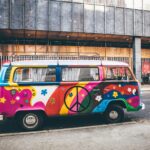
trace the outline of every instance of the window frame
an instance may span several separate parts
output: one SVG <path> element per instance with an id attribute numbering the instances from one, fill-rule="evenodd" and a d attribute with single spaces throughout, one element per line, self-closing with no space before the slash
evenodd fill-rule
<path id="1" fill-rule="evenodd" d="M 34 85 L 40 84 L 44 84 L 57 83 L 58 81 L 57 66 L 24 66 L 26 67 L 20 66 L 22 67 L 16 67 L 14 71 L 13 70 L 12 82 L 18 84 L 24 84 L 22 85 L 27 84 L 25 85 L 32 84 L 36 84 Z M 48 81 L 50 82 L 41 81 L 33 82 L 35 81 L 24 82 L 20 81 L 22 82 L 16 82 L 14 79 L 15 73 L 17 69 L 24 69 L 25 68 L 54 68 L 55 69 L 55 73 L 56 79 L 55 81 Z"/>
<path id="2" fill-rule="evenodd" d="M 78 82 L 96 82 L 100 81 L 100 76 L 99 67 L 97 66 L 66 66 L 68 67 L 65 66 L 63 67 L 61 67 L 61 82 L 66 82 L 64 83 L 71 82 L 75 82 L 73 83 Z M 79 80 L 77 81 L 63 81 L 62 78 L 62 73 L 64 68 L 96 68 L 98 71 L 98 80 L 86 81 Z"/>
<path id="3" fill-rule="evenodd" d="M 130 82 L 137 81 L 136 77 L 135 76 L 130 68 L 131 67 L 125 66 L 116 66 L 118 67 L 114 66 L 108 65 L 110 66 L 103 66 L 103 73 L 104 79 L 103 77 L 103 82 Z M 105 67 L 106 69 L 108 67 L 113 68 L 114 67 L 119 68 L 123 68 L 128 69 L 128 70 L 130 73 L 132 77 L 132 80 L 120 80 L 116 79 L 118 80 L 112 79 L 113 80 L 108 80 L 104 77 L 106 77 Z"/>

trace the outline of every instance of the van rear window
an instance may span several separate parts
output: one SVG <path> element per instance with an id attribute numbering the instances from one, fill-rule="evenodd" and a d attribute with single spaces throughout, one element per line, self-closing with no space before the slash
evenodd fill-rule
<path id="1" fill-rule="evenodd" d="M 14 76 L 14 82 L 55 82 L 56 80 L 56 69 L 54 68 L 20 68 L 16 69 Z"/>
<path id="2" fill-rule="evenodd" d="M 65 67 L 67 68 L 63 68 L 62 71 L 62 81 L 95 81 L 99 80 L 99 77 L 98 68 L 85 67 L 83 68 Z"/>

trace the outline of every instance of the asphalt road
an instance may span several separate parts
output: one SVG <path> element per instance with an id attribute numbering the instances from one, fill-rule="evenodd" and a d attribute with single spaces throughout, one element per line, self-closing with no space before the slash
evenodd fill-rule
<path id="1" fill-rule="evenodd" d="M 99 125 L 104 125 L 103 119 L 101 115 L 95 114 L 97 115 L 80 116 L 68 117 L 56 117 L 48 119 L 45 124 L 43 129 L 41 130 L 46 130 L 63 129 L 80 127 L 94 126 Z M 142 94 L 142 102 L 144 102 L 146 106 L 145 110 L 143 110 L 136 112 L 125 112 L 125 117 L 124 122 L 132 122 L 136 121 L 137 122 L 141 122 L 145 120 L 150 120 L 150 91 L 144 91 Z M 15 121 L 12 118 L 11 120 L 7 120 L 4 122 L 0 122 L 0 134 L 7 133 L 12 133 L 21 132 L 22 130 L 18 128 Z"/>

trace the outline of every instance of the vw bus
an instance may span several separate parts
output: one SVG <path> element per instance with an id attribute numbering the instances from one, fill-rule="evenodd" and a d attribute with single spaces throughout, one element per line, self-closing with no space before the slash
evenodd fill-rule
<path id="1" fill-rule="evenodd" d="M 106 123 L 117 123 L 123 121 L 124 115 L 124 110 L 131 111 L 137 111 L 141 109 L 144 105 L 140 102 L 140 95 L 139 86 L 138 82 L 126 63 L 120 62 L 111 61 L 91 60 L 31 60 L 29 61 L 17 61 L 4 64 L 1 70 L 0 77 L 0 119 L 9 118 L 14 117 L 17 121 L 19 125 L 23 128 L 27 130 L 35 130 L 40 128 L 43 124 L 45 116 L 73 115 L 77 115 L 93 113 L 103 113 Z"/>

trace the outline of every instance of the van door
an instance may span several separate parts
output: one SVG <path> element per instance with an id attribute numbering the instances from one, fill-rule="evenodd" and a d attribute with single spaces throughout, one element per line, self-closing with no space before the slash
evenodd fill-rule
<path id="1" fill-rule="evenodd" d="M 60 112 L 61 115 L 74 114 L 88 113 L 92 111 L 93 107 L 95 101 L 94 101 L 96 97 L 93 97 L 93 95 L 98 94 L 99 90 L 97 87 L 100 81 L 99 80 L 99 71 L 98 67 L 92 67 L 86 66 L 88 67 L 83 66 L 85 67 L 62 67 L 62 83 L 61 81 L 59 96 L 62 102 L 62 106 Z"/>
<path id="2" fill-rule="evenodd" d="M 10 86 L 6 88 L 6 92 L 10 93 L 12 97 L 9 97 L 10 104 L 12 112 L 11 113 L 15 114 L 16 111 L 21 111 L 40 110 L 44 111 L 48 115 L 58 115 L 59 105 L 58 89 L 58 85 L 56 73 L 57 71 L 57 67 L 53 66 L 36 67 L 32 67 L 28 66 L 29 67 L 19 67 L 15 69 L 13 74 L 12 77 L 12 81 L 10 82 Z"/>

